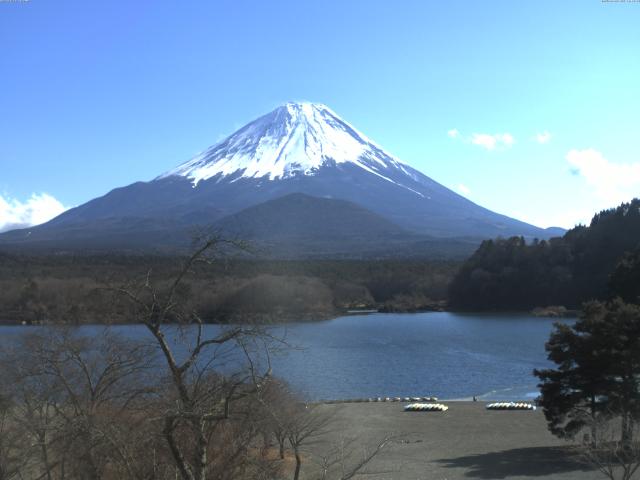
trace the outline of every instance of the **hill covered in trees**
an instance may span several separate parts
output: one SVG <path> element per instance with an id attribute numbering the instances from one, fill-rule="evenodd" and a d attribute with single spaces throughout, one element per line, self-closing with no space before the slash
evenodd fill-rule
<path id="1" fill-rule="evenodd" d="M 594 216 L 589 226 L 577 226 L 561 237 L 527 243 L 522 237 L 484 241 L 478 249 L 463 265 L 449 287 L 449 300 L 451 307 L 459 309 L 498 310 L 515 310 L 530 309 L 538 306 L 561 305 L 571 308 L 577 308 L 585 301 L 621 295 L 628 301 L 635 301 L 639 292 L 634 286 L 633 278 L 638 278 L 640 253 L 640 200 L 635 199 L 614 209 L 602 211 Z"/>

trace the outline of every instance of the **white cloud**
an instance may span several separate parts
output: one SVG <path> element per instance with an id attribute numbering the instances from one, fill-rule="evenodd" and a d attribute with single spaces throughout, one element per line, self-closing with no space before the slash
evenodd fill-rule
<path id="1" fill-rule="evenodd" d="M 597 196 L 606 203 L 603 207 L 608 208 L 629 200 L 640 193 L 640 162 L 625 164 L 612 163 L 603 156 L 601 152 L 594 149 L 585 149 L 581 150 L 573 149 L 567 153 L 566 159 L 572 167 L 574 173 L 584 178 L 587 184 L 594 189 Z"/>
<path id="2" fill-rule="evenodd" d="M 21 228 L 41 224 L 55 217 L 63 212 L 68 208 L 52 196 L 46 193 L 37 194 L 33 193 L 29 199 L 24 202 L 18 200 L 10 197 L 0 195 L 0 232 L 10 230 L 16 228 Z"/>
<path id="3" fill-rule="evenodd" d="M 461 183 L 457 186 L 458 191 L 462 192 L 461 193 L 466 195 L 470 193 L 470 189 L 465 185 Z"/>
<path id="4" fill-rule="evenodd" d="M 547 131 L 545 131 L 541 133 L 537 133 L 535 136 L 535 141 L 539 143 L 540 144 L 544 144 L 548 143 L 551 139 L 552 135 Z"/>
<path id="5" fill-rule="evenodd" d="M 463 136 L 458 129 L 455 128 L 448 131 L 447 134 L 450 138 L 460 140 L 464 143 L 470 143 L 484 148 L 488 150 L 494 150 L 498 148 L 510 148 L 515 142 L 515 138 L 509 133 L 498 133 L 494 134 L 478 133 L 474 133 L 469 137 Z"/>
<path id="6" fill-rule="evenodd" d="M 508 133 L 489 134 L 479 133 L 473 133 L 471 137 L 471 143 L 482 147 L 488 150 L 493 150 L 499 147 L 510 148 L 515 142 L 514 137 Z"/>

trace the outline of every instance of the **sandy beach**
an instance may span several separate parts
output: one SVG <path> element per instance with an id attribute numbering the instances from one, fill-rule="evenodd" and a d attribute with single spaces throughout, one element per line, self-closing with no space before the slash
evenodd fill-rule
<path id="1" fill-rule="evenodd" d="M 445 412 L 403 412 L 403 403 L 360 403 L 323 405 L 318 408 L 335 416 L 333 425 L 338 427 L 324 438 L 329 442 L 335 442 L 343 435 L 360 438 L 359 444 L 371 445 L 392 433 L 397 439 L 378 455 L 366 470 L 380 473 L 368 478 L 403 480 L 514 479 L 531 479 L 586 480 L 603 478 L 601 474 L 588 467 L 571 451 L 570 444 L 554 437 L 548 432 L 542 411 L 487 411 L 484 402 L 448 401 L 449 410 Z M 323 442 L 313 447 L 317 453 L 327 447 Z M 312 469 L 308 465 L 305 477 L 313 478 Z"/>

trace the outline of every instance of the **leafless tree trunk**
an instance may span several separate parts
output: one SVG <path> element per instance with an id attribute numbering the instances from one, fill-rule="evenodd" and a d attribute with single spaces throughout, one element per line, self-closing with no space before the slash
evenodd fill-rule
<path id="1" fill-rule="evenodd" d="M 298 480 L 302 465 L 302 450 L 308 447 L 322 435 L 326 433 L 327 429 L 330 424 L 332 417 L 329 413 L 320 411 L 318 407 L 301 404 L 296 404 L 288 413 L 285 425 L 288 440 L 294 453 L 295 461 L 295 469 L 293 479 Z"/>
<path id="2" fill-rule="evenodd" d="M 137 310 L 137 317 L 152 335 L 163 356 L 173 390 L 172 401 L 165 412 L 163 434 L 182 480 L 206 480 L 211 459 L 209 454 L 216 427 L 228 420 L 233 413 L 233 405 L 257 391 L 268 372 L 260 374 L 252 360 L 250 346 L 253 341 L 263 338 L 260 329 L 249 327 L 230 327 L 210 336 L 197 312 L 187 310 L 179 298 L 180 288 L 185 278 L 197 263 L 213 260 L 211 256 L 221 244 L 230 244 L 217 236 L 205 240 L 186 261 L 167 289 L 163 291 L 153 285 L 151 271 L 141 284 L 124 285 L 116 290 L 130 300 Z M 244 351 L 249 365 L 245 372 L 222 376 L 216 369 L 216 357 L 221 349 L 230 345 L 236 346 L 236 351 Z M 167 337 L 166 328 L 167 324 L 176 324 L 184 328 L 184 335 L 188 340 L 188 353 L 181 358 Z"/>

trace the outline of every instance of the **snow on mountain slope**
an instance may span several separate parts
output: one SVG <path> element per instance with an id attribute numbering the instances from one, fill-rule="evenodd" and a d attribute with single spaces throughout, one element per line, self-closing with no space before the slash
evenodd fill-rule
<path id="1" fill-rule="evenodd" d="M 163 248 L 187 242 L 192 227 L 209 226 L 240 214 L 246 223 L 248 217 L 258 224 L 284 232 L 300 232 L 299 238 L 314 238 L 318 233 L 317 225 L 325 225 L 331 217 L 331 208 L 343 208 L 328 199 L 349 202 L 392 223 L 405 233 L 379 235 L 366 224 L 359 224 L 354 210 L 348 221 L 360 226 L 358 236 L 332 247 L 350 249 L 359 254 L 357 245 L 363 236 L 376 245 L 377 251 L 394 251 L 415 243 L 416 235 L 444 238 L 460 237 L 475 239 L 522 235 L 529 238 L 549 238 L 553 233 L 491 211 L 472 202 L 389 154 L 324 105 L 313 103 L 288 103 L 253 121 L 194 158 L 148 182 L 138 182 L 118 188 L 64 213 L 41 226 L 0 234 L 0 245 L 24 243 L 35 246 L 134 248 L 161 243 Z M 279 227 L 273 227 L 260 214 L 265 212 L 271 217 L 281 215 Z M 301 247 L 327 251 L 318 239 Z M 303 194 L 317 199 L 305 203 L 295 194 Z M 287 197 L 285 204 L 275 200 Z"/>
<path id="2" fill-rule="evenodd" d="M 423 195 L 391 179 L 387 172 L 396 170 L 413 177 L 404 163 L 389 154 L 323 104 L 306 103 L 288 103 L 250 123 L 227 138 L 188 161 L 158 177 L 182 176 L 191 179 L 195 187 L 201 181 L 220 175 L 220 179 L 231 176 L 233 181 L 243 178 L 265 178 L 269 180 L 286 179 L 298 175 L 315 175 L 321 167 L 326 166 L 331 162 L 338 164 L 351 163 L 383 179 L 413 191 L 418 195 Z"/>

